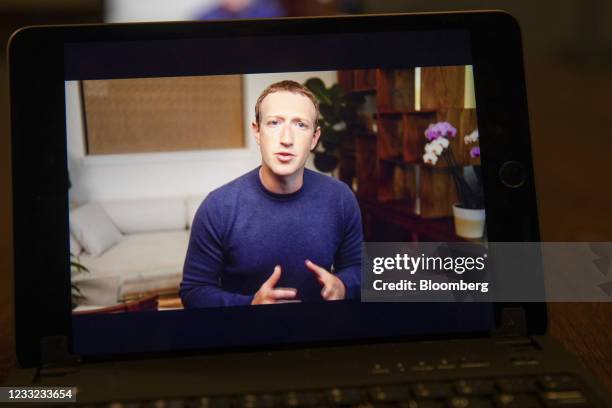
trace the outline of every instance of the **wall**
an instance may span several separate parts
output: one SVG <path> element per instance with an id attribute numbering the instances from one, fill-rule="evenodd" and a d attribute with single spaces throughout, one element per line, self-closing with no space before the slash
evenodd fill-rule
<path id="1" fill-rule="evenodd" d="M 246 149 L 227 149 L 162 153 L 115 155 L 85 156 L 82 113 L 78 82 L 74 81 L 65 82 L 68 149 L 69 153 L 68 165 L 72 184 L 70 193 L 72 202 L 85 202 L 91 200 L 98 200 L 178 196 L 204 194 L 241 175 L 255 167 L 260 163 L 259 149 L 251 134 L 250 125 L 254 117 L 254 106 L 259 95 L 268 84 L 285 79 L 291 79 L 302 82 L 311 77 L 318 76 L 329 86 L 336 82 L 336 71 L 320 72 L 285 73 L 244 75 L 244 104 Z"/>
<path id="2" fill-rule="evenodd" d="M 148 21 L 192 20 L 196 16 L 218 4 L 220 0 L 174 0 L 170 1 L 166 0 L 106 0 L 105 5 L 104 19 L 108 22 L 125 22 Z"/>

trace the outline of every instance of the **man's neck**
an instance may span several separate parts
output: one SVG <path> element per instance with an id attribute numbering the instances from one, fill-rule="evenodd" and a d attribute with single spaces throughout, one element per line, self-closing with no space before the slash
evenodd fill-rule
<path id="1" fill-rule="evenodd" d="M 269 168 L 262 164 L 259 171 L 259 177 L 264 187 L 269 191 L 276 194 L 289 194 L 297 191 L 303 186 L 303 175 L 304 171 L 303 167 L 300 171 L 288 176 L 279 176 L 273 173 Z"/>

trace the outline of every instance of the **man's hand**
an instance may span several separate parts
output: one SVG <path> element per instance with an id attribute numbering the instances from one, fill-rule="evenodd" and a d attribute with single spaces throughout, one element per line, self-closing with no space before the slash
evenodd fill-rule
<path id="1" fill-rule="evenodd" d="M 276 265 L 272 274 L 261 286 L 255 294 L 251 305 L 264 304 L 284 303 L 282 301 L 290 301 L 296 298 L 297 290 L 293 288 L 279 288 L 275 289 L 275 286 L 280 278 L 281 274 L 281 269 L 280 265 Z"/>
<path id="2" fill-rule="evenodd" d="M 319 282 L 323 287 L 321 294 L 325 300 L 340 300 L 345 298 L 346 290 L 342 281 L 336 276 L 325 269 L 315 264 L 309 260 L 306 260 L 305 265 L 316 275 Z"/>

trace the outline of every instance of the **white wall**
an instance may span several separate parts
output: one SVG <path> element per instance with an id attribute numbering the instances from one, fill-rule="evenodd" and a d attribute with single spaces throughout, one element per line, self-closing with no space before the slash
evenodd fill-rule
<path id="1" fill-rule="evenodd" d="M 105 22 L 127 22 L 150 21 L 168 21 L 193 20 L 198 15 L 210 9 L 218 4 L 220 0 L 106 0 L 104 4 L 105 10 Z"/>
<path id="2" fill-rule="evenodd" d="M 162 197 L 205 194 L 256 167 L 261 162 L 258 147 L 251 135 L 250 125 L 254 118 L 254 108 L 257 98 L 266 86 L 279 80 L 290 79 L 300 82 L 314 76 L 320 77 L 328 86 L 336 82 L 336 71 L 316 72 L 244 75 L 244 134 L 246 142 L 246 149 L 227 149 L 157 153 L 85 156 L 84 129 L 78 81 L 71 81 L 65 83 L 68 159 L 68 164 L 72 185 L 69 196 L 72 202 L 82 202 L 99 200 Z M 311 161 L 306 165 L 312 169 Z"/>

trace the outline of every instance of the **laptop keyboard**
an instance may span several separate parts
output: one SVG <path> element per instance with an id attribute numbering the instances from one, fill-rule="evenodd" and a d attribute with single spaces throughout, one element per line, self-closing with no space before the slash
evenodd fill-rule
<path id="1" fill-rule="evenodd" d="M 402 383 L 363 387 L 323 389 L 303 391 L 222 396 L 148 401 L 115 402 L 98 405 L 94 407 L 121 408 L 263 408 L 284 407 L 293 408 L 306 407 L 310 408 L 323 407 L 386 408 L 396 407 L 407 408 L 505 408 L 558 407 L 593 407 L 578 377 L 570 375 L 547 375 L 538 377 L 509 377 L 493 379 L 470 379 L 453 381 Z"/>

